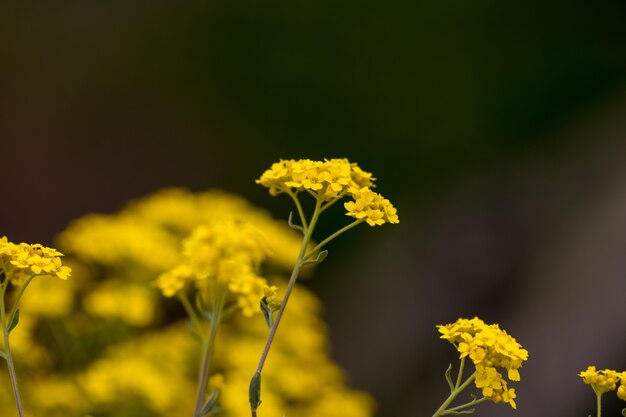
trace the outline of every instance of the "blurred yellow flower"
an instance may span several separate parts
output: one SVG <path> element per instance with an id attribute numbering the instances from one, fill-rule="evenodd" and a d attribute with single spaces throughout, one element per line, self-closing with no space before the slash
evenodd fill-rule
<path id="1" fill-rule="evenodd" d="M 20 359 L 19 366 L 30 376 L 20 381 L 20 388 L 28 402 L 27 414 L 51 417 L 120 416 L 147 417 L 191 415 L 201 346 L 189 333 L 183 310 L 152 285 L 153 278 L 166 271 L 174 273 L 168 290 L 173 295 L 183 287 L 200 283 L 193 269 L 204 267 L 200 262 L 175 269 L 185 258 L 183 240 L 201 225 L 243 223 L 252 225 L 262 237 L 264 255 L 248 253 L 246 264 L 257 277 L 267 265 L 273 273 L 262 282 L 246 280 L 249 271 L 241 270 L 240 280 L 230 281 L 233 306 L 251 312 L 259 310 L 259 299 L 266 296 L 268 303 L 280 303 L 275 287 L 285 285 L 278 272 L 294 267 L 301 244 L 301 235 L 238 196 L 215 190 L 194 193 L 181 189 L 166 189 L 133 202 L 120 212 L 106 215 L 89 215 L 75 221 L 57 238 L 56 245 L 69 256 L 63 259 L 75 272 L 66 294 L 52 284 L 61 281 L 48 279 L 33 282 L 33 304 L 25 297 L 19 325 L 12 333 L 11 346 Z M 296 285 L 289 310 L 283 321 L 284 337 L 278 337 L 268 361 L 273 365 L 264 374 L 263 411 L 276 416 L 330 417 L 345 409 L 343 417 L 370 417 L 374 410 L 370 396 L 348 388 L 344 374 L 330 358 L 327 328 L 323 322 L 321 302 L 306 289 Z M 210 380 L 209 390 L 219 388 L 220 417 L 240 417 L 249 413 L 247 393 L 250 371 L 255 366 L 267 335 L 267 327 L 260 314 L 250 318 L 235 313 L 220 326 L 212 368 L 221 376 Z M 225 263 L 203 278 L 205 283 L 240 263 L 233 254 L 233 262 Z M 0 417 L 15 417 L 12 407 L 0 407 Z M 44 314 L 46 291 L 50 297 L 50 314 Z M 11 403 L 9 397 L 0 389 L 0 404 Z M 241 242 L 241 248 L 261 242 Z M 59 398 L 42 398 L 48 392 Z"/>

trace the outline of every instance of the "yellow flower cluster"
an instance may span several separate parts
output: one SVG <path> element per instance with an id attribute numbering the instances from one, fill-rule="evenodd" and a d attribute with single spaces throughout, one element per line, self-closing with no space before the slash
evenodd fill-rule
<path id="1" fill-rule="evenodd" d="M 25 414 L 52 417 L 119 416 L 179 416 L 192 415 L 201 345 L 190 335 L 181 305 L 161 295 L 151 283 L 158 274 L 181 263 L 184 239 L 199 225 L 239 221 L 251 224 L 262 234 L 267 250 L 261 266 L 272 271 L 271 284 L 284 284 L 276 275 L 293 267 L 303 240 L 300 234 L 238 196 L 215 190 L 195 193 L 181 189 L 165 189 L 136 201 L 116 214 L 86 216 L 73 222 L 57 239 L 57 247 L 68 256 L 62 259 L 81 280 L 35 280 L 28 286 L 31 293 L 23 298 L 19 324 L 11 334 L 11 346 L 29 377 L 19 382 L 23 397 L 28 399 Z M 328 338 L 319 300 L 305 289 L 296 285 L 278 337 L 267 362 L 272 364 L 263 375 L 263 405 L 266 415 L 312 417 L 371 417 L 375 403 L 368 395 L 350 388 L 342 372 L 328 354 Z M 224 377 L 219 400 L 220 417 L 249 416 L 248 387 L 251 369 L 255 367 L 267 336 L 267 325 L 260 315 L 248 318 L 236 313 L 220 324 L 212 368 Z M 275 286 L 260 289 L 270 305 L 278 300 Z M 13 403 L 11 390 L 0 391 L 0 405 Z M 15 408 L 1 406 L 0 417 L 15 417 Z M 253 308 L 259 309 L 258 294 Z"/>
<path id="2" fill-rule="evenodd" d="M 59 246 L 76 255 L 83 260 L 94 264 L 138 267 L 151 269 L 153 274 L 172 268 L 179 262 L 180 248 L 180 241 L 191 233 L 194 228 L 200 225 L 225 221 L 241 221 L 255 225 L 265 238 L 271 252 L 270 260 L 286 268 L 292 268 L 297 257 L 301 238 L 283 224 L 271 218 L 268 213 L 253 206 L 241 197 L 218 190 L 193 193 L 181 188 L 168 188 L 133 202 L 120 212 L 110 215 L 94 214 L 86 216 L 74 221 L 58 238 Z"/>
<path id="3" fill-rule="evenodd" d="M 583 382 L 591 386 L 595 393 L 599 396 L 607 392 L 613 391 L 617 389 L 617 396 L 626 402 L 626 372 L 619 372 L 610 369 L 596 370 L 596 366 L 590 366 L 578 375 L 583 379 Z"/>
<path id="4" fill-rule="evenodd" d="M 16 244 L 8 241 L 7 237 L 4 236 L 0 238 L 0 267 L 5 276 L 10 278 L 12 283 L 19 285 L 25 282 L 28 278 L 38 275 L 51 275 L 59 278 L 65 280 L 70 276 L 71 268 L 63 265 L 60 258 L 64 255 L 55 249 L 44 246 L 40 244 L 32 244 L 22 243 Z"/>
<path id="5" fill-rule="evenodd" d="M 397 209 L 386 199 L 379 194 L 372 191 L 366 187 L 359 189 L 351 188 L 350 193 L 355 200 L 344 203 L 348 215 L 357 219 L 365 219 L 368 224 L 372 226 L 387 223 L 397 224 L 399 221 L 397 214 Z"/>
<path id="6" fill-rule="evenodd" d="M 352 163 L 346 158 L 315 161 L 307 159 L 297 160 L 282 160 L 272 165 L 270 169 L 266 170 L 256 182 L 268 188 L 272 196 L 284 192 L 289 193 L 305 191 L 328 202 L 341 198 L 347 194 L 355 200 L 344 204 L 349 216 L 359 219 L 365 219 L 371 226 L 387 223 L 399 223 L 397 211 L 389 201 L 370 189 L 374 187 L 372 174 L 361 170 L 356 163 Z"/>
<path id="7" fill-rule="evenodd" d="M 95 317 L 112 319 L 116 318 L 129 325 L 139 327 L 144 327 L 149 325 L 156 315 L 155 308 L 155 304 L 153 291 L 145 285 L 110 280 L 94 287 L 94 289 L 83 299 L 83 307 L 87 312 Z M 124 300 L 123 304 L 125 308 L 120 308 L 121 303 L 120 300 Z"/>
<path id="8" fill-rule="evenodd" d="M 188 363 L 186 359 L 193 351 L 195 344 L 186 332 L 177 325 L 111 347 L 85 371 L 77 375 L 76 381 L 91 401 L 101 406 L 136 400 L 142 401 L 148 409 L 163 415 L 186 415 L 185 410 L 194 398 L 190 395 L 186 399 L 180 395 L 181 391 L 193 392 L 195 387 L 192 379 L 188 378 L 187 371 Z"/>
<path id="9" fill-rule="evenodd" d="M 460 358 L 470 357 L 476 368 L 475 381 L 476 387 L 482 390 L 483 396 L 496 403 L 507 403 L 516 409 L 515 396 L 515 390 L 507 387 L 507 382 L 497 368 L 506 369 L 508 378 L 512 381 L 520 381 L 520 375 L 518 369 L 522 366 L 522 362 L 528 359 L 528 352 L 513 337 L 509 335 L 496 324 L 488 325 L 476 317 L 472 319 L 458 319 L 455 323 L 437 326 L 442 338 L 447 340 L 454 345 L 460 354 Z"/>
<path id="10" fill-rule="evenodd" d="M 200 226 L 195 229 L 188 238 L 183 241 L 182 259 L 180 264 L 157 277 L 156 284 L 165 296 L 170 298 L 190 284 L 204 294 L 224 285 L 236 297 L 238 306 L 246 317 L 250 317 L 260 311 L 259 304 L 261 298 L 272 292 L 265 279 L 257 275 L 259 265 L 269 254 L 269 249 L 262 234 L 251 224 L 239 221 L 223 221 Z"/>

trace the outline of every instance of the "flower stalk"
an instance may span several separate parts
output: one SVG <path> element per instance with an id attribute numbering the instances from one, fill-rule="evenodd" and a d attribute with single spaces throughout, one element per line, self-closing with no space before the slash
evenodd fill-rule
<path id="1" fill-rule="evenodd" d="M 211 361 L 215 345 L 215 341 L 223 309 L 226 292 L 226 288 L 213 292 L 214 298 L 211 311 L 208 336 L 203 341 L 203 354 L 199 372 L 196 398 L 194 410 L 194 417 L 204 417 L 202 411 L 204 407 L 206 394 L 209 378 Z"/>
<path id="2" fill-rule="evenodd" d="M 271 327 L 269 333 L 265 346 L 260 358 L 254 375 L 251 382 L 251 390 L 250 394 L 251 400 L 251 416 L 256 417 L 256 411 L 260 403 L 260 383 L 256 389 L 255 379 L 259 379 L 281 320 L 285 311 L 288 301 L 301 269 L 304 264 L 306 250 L 309 245 L 312 235 L 314 229 L 319 217 L 321 209 L 322 199 L 317 199 L 314 211 L 309 224 L 304 230 L 304 235 L 298 257 L 293 269 L 282 301 L 279 309 Z M 253 399 L 258 393 L 258 400 Z M 297 197 L 294 199 L 297 201 Z"/>
<path id="3" fill-rule="evenodd" d="M 19 417 L 24 417 L 24 413 L 14 364 L 10 346 L 9 335 L 11 331 L 15 326 L 14 322 L 17 312 L 17 305 L 26 285 L 21 287 L 18 297 L 11 310 L 11 312 L 7 319 L 5 304 L 5 298 L 6 290 L 8 285 L 9 279 L 5 279 L 1 286 L 0 303 L 0 319 L 2 328 L 4 343 L 4 351 L 2 352 L 2 356 L 6 361 L 12 388 L 15 401 Z M 27 283 L 32 279 L 32 275 L 28 280 Z"/>
<path id="4" fill-rule="evenodd" d="M 439 417 L 444 415 L 457 414 L 462 410 L 487 400 L 486 396 L 477 400 L 475 399 L 468 403 L 451 408 L 447 408 L 458 396 L 466 388 L 476 379 L 476 371 L 471 375 L 461 384 L 465 361 L 462 357 L 459 368 L 459 372 L 456 379 L 456 382 L 453 386 L 450 379 L 448 373 L 446 373 L 446 377 L 449 381 L 451 394 L 442 404 L 433 415 L 433 417 Z M 465 410 L 465 413 L 470 413 L 474 410 Z"/>
<path id="5" fill-rule="evenodd" d="M 256 417 L 257 409 L 260 405 L 261 373 L 285 310 L 288 301 L 302 267 L 308 264 L 317 264 L 324 260 L 328 252 L 320 249 L 338 236 L 359 224 L 365 222 L 371 226 L 379 226 L 386 223 L 399 223 L 397 211 L 390 202 L 381 195 L 372 191 L 374 178 L 372 174 L 364 171 L 346 159 L 333 159 L 320 161 L 304 160 L 282 160 L 272 165 L 256 182 L 268 188 L 271 195 L 286 193 L 293 201 L 300 217 L 301 225 L 294 224 L 291 213 L 288 222 L 289 226 L 304 233 L 299 253 L 291 274 L 286 291 L 275 319 L 266 319 L 271 328 L 256 370 L 250 382 L 249 397 L 252 417 Z M 354 200 L 344 203 L 346 214 L 356 220 L 327 237 L 311 250 L 307 252 L 314 229 L 321 213 L 346 196 L 350 197 Z M 315 198 L 315 209 L 308 223 L 298 196 L 301 191 Z"/>

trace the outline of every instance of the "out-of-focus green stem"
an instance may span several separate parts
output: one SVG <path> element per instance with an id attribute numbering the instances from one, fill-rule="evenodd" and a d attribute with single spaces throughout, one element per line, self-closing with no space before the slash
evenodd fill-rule
<path id="1" fill-rule="evenodd" d="M 10 348 L 9 335 L 10 332 L 9 327 L 12 321 L 7 321 L 7 317 L 5 309 L 5 295 L 8 284 L 9 278 L 5 276 L 5 281 L 2 286 L 0 292 L 0 318 L 4 340 L 4 346 L 5 348 L 3 357 L 6 361 L 17 409 L 19 417 L 24 417 L 24 413 L 19 390 L 15 368 Z M 30 281 L 31 277 L 25 285 L 20 288 L 20 292 L 16 301 L 12 309 L 12 313 L 10 317 L 14 317 L 15 312 L 17 308 L 17 304 L 26 285 Z"/>
<path id="2" fill-rule="evenodd" d="M 203 355 L 198 378 L 198 383 L 196 399 L 194 411 L 194 417 L 202 417 L 200 413 L 204 404 L 210 370 L 210 365 L 216 337 L 219 324 L 221 320 L 221 315 L 226 294 L 226 289 L 222 288 L 216 292 L 212 307 L 210 324 L 208 337 L 203 341 Z"/>
<path id="3" fill-rule="evenodd" d="M 198 316 L 190 301 L 189 300 L 187 295 L 184 291 L 180 291 L 177 295 L 177 297 L 183 306 L 192 323 L 192 325 L 195 330 L 200 338 L 204 341 L 204 337 L 202 334 L 202 327 L 199 320 Z"/>

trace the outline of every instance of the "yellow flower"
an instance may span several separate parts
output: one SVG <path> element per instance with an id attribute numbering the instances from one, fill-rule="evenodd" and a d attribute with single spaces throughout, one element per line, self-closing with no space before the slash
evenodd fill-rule
<path id="1" fill-rule="evenodd" d="M 307 191 L 318 198 L 328 202 L 339 199 L 347 195 L 351 196 L 354 201 L 344 203 L 348 215 L 357 219 L 364 219 L 370 226 L 381 225 L 387 223 L 399 223 L 397 211 L 390 202 L 379 194 L 371 191 L 374 179 L 372 174 L 364 171 L 346 158 L 320 161 L 305 160 L 282 160 L 272 165 L 270 169 L 266 170 L 256 182 L 268 188 L 273 196 L 282 192 L 294 192 Z"/>
<path id="2" fill-rule="evenodd" d="M 496 324 L 488 325 L 475 316 L 472 320 L 461 318 L 454 323 L 437 326 L 442 338 L 447 340 L 454 345 L 460 354 L 460 358 L 469 357 L 476 368 L 475 386 L 482 390 L 483 396 L 496 403 L 507 403 L 516 409 L 515 396 L 515 391 L 507 387 L 507 382 L 496 368 L 502 368 L 507 371 L 507 376 L 510 381 L 520 381 L 519 369 L 522 365 L 522 362 L 528 359 L 528 351 L 522 348 L 519 343 Z"/>
<path id="3" fill-rule="evenodd" d="M 81 305 L 62 321 L 71 336 L 88 345 L 83 355 L 64 355 L 53 343 L 39 338 L 41 323 L 24 308 L 19 325 L 12 333 L 12 347 L 22 359 L 22 365 L 34 375 L 71 382 L 82 397 L 72 402 L 62 398 L 28 404 L 32 414 L 44 416 L 93 416 L 114 412 L 120 415 L 184 416 L 192 414 L 196 377 L 193 369 L 201 354 L 199 343 L 191 336 L 176 302 L 160 297 L 153 297 L 163 314 L 156 313 L 149 326 L 138 328 L 130 325 L 121 333 L 113 326 L 89 326 Z M 160 273 L 181 266 L 168 283 L 172 295 L 216 278 L 207 276 L 201 282 L 194 273 L 192 265 L 184 259 L 182 242 L 198 225 L 242 221 L 252 225 L 260 232 L 267 247 L 267 257 L 246 264 L 258 275 L 256 262 L 272 271 L 272 279 L 278 280 L 279 271 L 293 268 L 303 236 L 240 197 L 217 190 L 195 193 L 180 189 L 166 189 L 135 201 L 118 213 L 106 215 L 91 215 L 72 223 L 57 241 L 61 251 L 75 257 L 71 266 L 82 278 L 69 287 L 75 300 L 91 300 L 90 296 L 119 287 L 121 297 L 127 286 L 145 286 Z M 373 400 L 365 394 L 348 388 L 344 374 L 330 359 L 327 329 L 322 319 L 322 302 L 304 288 L 296 285 L 289 306 L 289 313 L 283 317 L 284 337 L 277 337 L 267 363 L 272 365 L 263 374 L 263 406 L 267 415 L 314 417 L 370 417 L 373 412 Z M 222 383 L 212 378 L 209 389 L 220 388 L 220 417 L 249 416 L 248 389 L 250 370 L 255 368 L 268 333 L 265 321 L 259 316 L 248 319 L 242 314 L 233 314 L 221 324 L 215 351 L 214 370 L 225 376 Z M 259 291 L 255 303 L 258 311 L 260 298 L 267 296 L 269 304 L 274 290 L 269 285 L 247 286 L 244 277 L 234 287 Z M 23 381 L 25 393 L 46 392 L 46 386 L 28 378 Z M 237 270 L 233 255 L 231 264 L 226 262 L 213 269 L 215 274 L 224 274 L 230 268 Z M 238 309 L 239 295 L 229 291 L 230 306 Z M 0 404 L 10 400 L 10 392 L 0 393 Z M 10 409 L 0 407 L 0 417 L 10 417 Z M 169 329 L 163 326 L 176 320 Z M 107 309 L 103 300 L 103 317 Z M 0 252 L 4 249 L 0 237 Z"/>
<path id="4" fill-rule="evenodd" d="M 294 160 L 282 160 L 272 165 L 270 169 L 266 170 L 256 182 L 269 188 L 272 195 L 289 190 L 299 191 L 310 190 L 317 193 L 327 201 L 341 196 L 342 193 L 347 191 L 350 186 L 361 187 L 372 186 L 372 174 L 363 171 L 355 164 L 345 159 L 333 159 L 321 161 L 313 161 L 308 159 Z"/>
<path id="5" fill-rule="evenodd" d="M 359 219 L 365 219 L 368 224 L 372 226 L 388 223 L 397 224 L 399 220 L 397 215 L 397 211 L 390 202 L 379 194 L 374 192 L 367 187 L 358 189 L 353 187 L 348 191 L 354 200 L 343 204 L 347 211 L 346 215 Z"/>
<path id="6" fill-rule="evenodd" d="M 119 319 L 125 323 L 133 326 L 142 327 L 148 326 L 153 320 L 155 316 L 155 298 L 153 292 L 147 287 L 142 285 L 123 283 L 111 280 L 108 282 L 100 285 L 84 298 L 83 305 L 86 311 L 94 316 L 111 319 Z M 119 307 L 123 301 L 123 308 Z"/>
<path id="7" fill-rule="evenodd" d="M 597 370 L 595 366 L 589 366 L 586 370 L 578 374 L 583 380 L 583 382 L 591 386 L 596 395 L 601 395 L 607 392 L 616 390 L 617 384 L 621 382 L 620 388 L 623 388 L 625 382 L 623 378 L 626 374 L 625 371 L 621 373 L 611 369 Z M 624 390 L 620 393 L 618 390 L 618 397 L 623 399 Z"/>
<path id="8" fill-rule="evenodd" d="M 10 276 L 12 282 L 17 285 L 20 285 L 30 277 L 40 275 L 52 275 L 66 281 L 71 272 L 71 268 L 63 265 L 60 258 L 64 255 L 55 249 L 44 246 L 40 244 L 32 244 L 22 243 L 16 244 L 9 242 L 7 237 L 3 236 L 0 240 L 0 268 L 6 277 Z"/>
<path id="9" fill-rule="evenodd" d="M 277 294 L 278 286 L 268 286 L 266 285 L 263 290 L 264 295 L 266 299 L 268 306 L 273 310 L 278 310 L 282 303 L 281 298 Z"/>
<path id="10" fill-rule="evenodd" d="M 155 282 L 166 297 L 171 297 L 184 290 L 188 283 L 193 286 L 208 299 L 210 291 L 215 291 L 216 286 L 227 288 L 245 317 L 250 317 L 260 312 L 259 303 L 263 296 L 268 282 L 256 274 L 261 263 L 269 256 L 270 250 L 262 234 L 249 223 L 231 220 L 201 225 L 193 230 L 190 236 L 183 241 L 183 246 L 181 263 L 160 275 Z"/>

